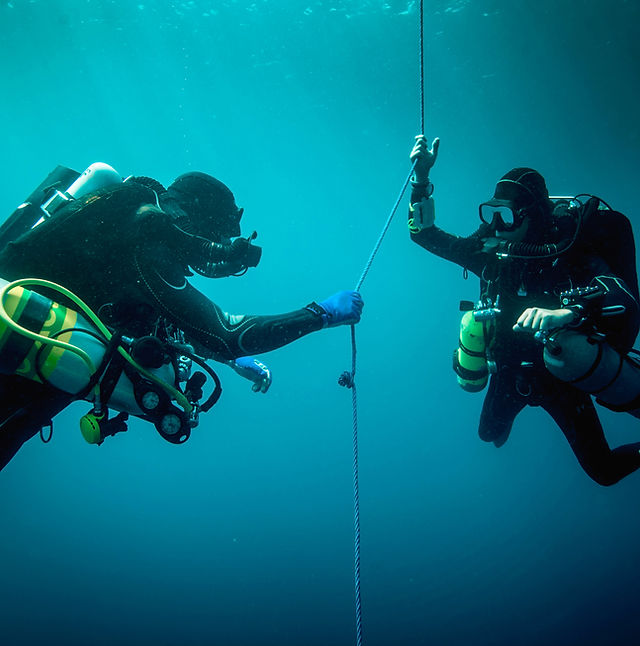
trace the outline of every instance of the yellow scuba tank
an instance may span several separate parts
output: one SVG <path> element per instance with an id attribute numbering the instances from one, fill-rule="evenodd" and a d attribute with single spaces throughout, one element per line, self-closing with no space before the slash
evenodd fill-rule
<path id="1" fill-rule="evenodd" d="M 550 373 L 560 380 L 571 384 L 577 388 L 597 397 L 598 402 L 613 410 L 628 412 L 640 418 L 640 364 L 626 355 L 621 354 L 608 344 L 602 335 L 596 334 L 589 335 L 564 329 L 550 336 L 544 347 L 544 362 Z"/>
<path id="2" fill-rule="evenodd" d="M 491 323 L 484 321 L 477 321 L 474 316 L 475 311 L 468 311 L 463 315 L 460 325 L 459 346 L 454 353 L 454 369 L 457 374 L 457 383 L 467 392 L 478 392 L 483 390 L 487 383 L 489 371 L 486 353 L 487 345 L 487 326 Z"/>
<path id="3" fill-rule="evenodd" d="M 61 345 L 47 345 L 37 340 L 37 336 L 81 347 L 95 367 L 104 353 L 104 343 L 93 336 L 96 332 L 95 328 L 76 312 L 26 288 L 16 286 L 6 292 L 2 303 L 3 315 L 0 319 L 0 374 L 16 375 L 47 384 L 74 395 L 88 385 L 90 376 L 86 360 Z M 10 321 L 35 334 L 32 338 L 10 325 Z M 9 283 L 0 278 L 0 289 L 8 288 Z M 91 334 L 83 334 L 84 329 Z"/>
<path id="4" fill-rule="evenodd" d="M 43 280 L 25 279 L 10 283 L 0 278 L 0 373 L 18 376 L 48 385 L 91 402 L 100 414 L 106 406 L 152 421 L 163 438 L 172 443 L 181 443 L 188 438 L 193 420 L 189 416 L 194 410 L 193 406 L 176 386 L 177 380 L 173 363 L 169 362 L 150 370 L 136 363 L 128 353 L 118 346 L 117 351 L 132 368 L 121 369 L 113 378 L 107 401 L 101 401 L 99 372 L 108 368 L 102 365 L 108 350 L 115 352 L 117 348 L 109 348 L 111 334 L 84 303 L 63 287 Z M 87 317 L 23 286 L 40 286 L 60 292 L 85 311 Z M 93 443 L 82 427 L 84 438 Z M 175 407 L 173 401 L 177 402 L 182 410 Z"/>
<path id="5" fill-rule="evenodd" d="M 14 374 L 35 381 L 48 384 L 70 394 L 80 393 L 88 386 L 90 380 L 104 357 L 107 341 L 85 317 L 75 311 L 20 285 L 7 290 L 2 299 L 0 314 L 0 373 L 10 375 Z M 116 387 L 109 402 L 110 407 L 136 414 L 142 413 L 133 396 L 132 389 L 124 387 Z M 156 371 L 160 379 L 174 381 L 174 374 L 172 366 L 164 366 L 165 370 Z M 0 292 L 10 285 L 7 281 L 0 279 Z M 10 321 L 25 329 L 19 331 L 10 325 Z M 61 342 L 48 344 L 47 340 Z M 87 400 L 94 401 L 89 394 Z M 127 379 L 123 374 L 120 380 Z M 29 330 L 33 335 L 26 335 Z"/>

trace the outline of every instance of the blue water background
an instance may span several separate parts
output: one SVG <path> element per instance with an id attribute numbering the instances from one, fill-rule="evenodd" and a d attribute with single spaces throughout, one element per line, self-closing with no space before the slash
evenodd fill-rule
<path id="1" fill-rule="evenodd" d="M 57 163 L 81 170 L 96 159 L 110 163 L 123 175 L 146 174 L 166 183 L 187 169 L 211 172 L 234 188 L 246 231 L 258 230 L 263 262 L 244 277 L 197 284 L 230 313 L 280 313 L 354 285 L 409 169 L 408 153 L 419 127 L 417 6 L 404 0 L 199 0 L 190 2 L 102 0 L 13 0 L 0 5 L 2 186 L 0 205 L 7 216 Z M 95 447 L 83 443 L 76 421 L 88 408 L 79 402 L 57 418 L 51 444 L 32 439 L 0 475 L 0 643 L 11 646 L 43 644 L 169 646 L 340 646 L 354 643 L 351 397 L 335 380 L 351 364 L 348 328 L 315 334 L 263 357 L 275 374 L 269 394 L 253 395 L 247 382 L 220 366 L 225 394 L 184 446 L 168 445 L 151 426 L 135 420 L 129 432 Z M 598 487 L 581 471 L 561 432 L 542 411 L 529 408 L 519 417 L 509 442 L 500 451 L 476 438 L 481 396 L 461 392 L 450 366 L 459 324 L 458 300 L 477 297 L 477 280 L 409 243 L 405 223 L 406 198 L 362 290 L 367 310 L 358 331 L 363 623 L 366 645 L 616 645 L 640 643 L 639 582 L 640 474 L 609 488 Z M 441 154 L 433 173 L 439 225 L 463 235 L 477 227 L 477 204 L 489 196 L 498 177 L 515 165 L 540 169 L 554 195 L 593 191 L 630 216 L 638 235 L 639 3 L 619 0 L 436 0 L 425 3 L 427 135 L 442 137 Z M 640 420 L 601 411 L 611 444 L 639 440 Z"/>

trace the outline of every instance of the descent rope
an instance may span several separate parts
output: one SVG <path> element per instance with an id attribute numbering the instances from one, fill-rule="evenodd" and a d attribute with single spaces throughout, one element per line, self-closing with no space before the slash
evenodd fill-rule
<path id="1" fill-rule="evenodd" d="M 359 496 L 358 431 L 357 392 L 355 381 L 357 352 L 356 345 L 355 325 L 351 325 L 351 340 L 352 352 L 351 371 L 343 372 L 337 383 L 352 390 L 353 425 L 353 489 L 354 511 L 354 566 L 356 629 L 356 646 L 362 646 L 362 619 L 360 569 L 360 509 Z M 403 197 L 414 171 L 414 163 L 390 212 L 354 290 L 359 292 L 371 267 Z M 420 133 L 424 133 L 425 96 L 424 79 L 424 1 L 420 0 L 419 7 L 419 67 L 420 83 Z"/>

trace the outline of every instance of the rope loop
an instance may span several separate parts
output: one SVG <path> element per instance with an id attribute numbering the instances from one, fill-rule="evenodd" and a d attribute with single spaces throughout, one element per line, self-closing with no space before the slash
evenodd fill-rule
<path id="1" fill-rule="evenodd" d="M 51 441 L 53 434 L 53 422 L 51 419 L 48 423 L 41 427 L 39 432 L 42 443 L 48 443 Z M 45 431 L 44 433 L 46 427 L 50 428 L 49 429 L 48 435 L 45 436 Z"/>

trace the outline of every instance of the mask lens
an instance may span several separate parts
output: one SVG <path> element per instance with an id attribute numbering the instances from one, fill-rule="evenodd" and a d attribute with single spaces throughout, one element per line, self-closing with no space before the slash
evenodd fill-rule
<path id="1" fill-rule="evenodd" d="M 513 211 L 508 205 L 496 205 L 488 203 L 480 205 L 480 219 L 486 224 L 494 226 L 498 230 L 509 230 L 513 228 L 515 223 L 515 216 Z"/>

